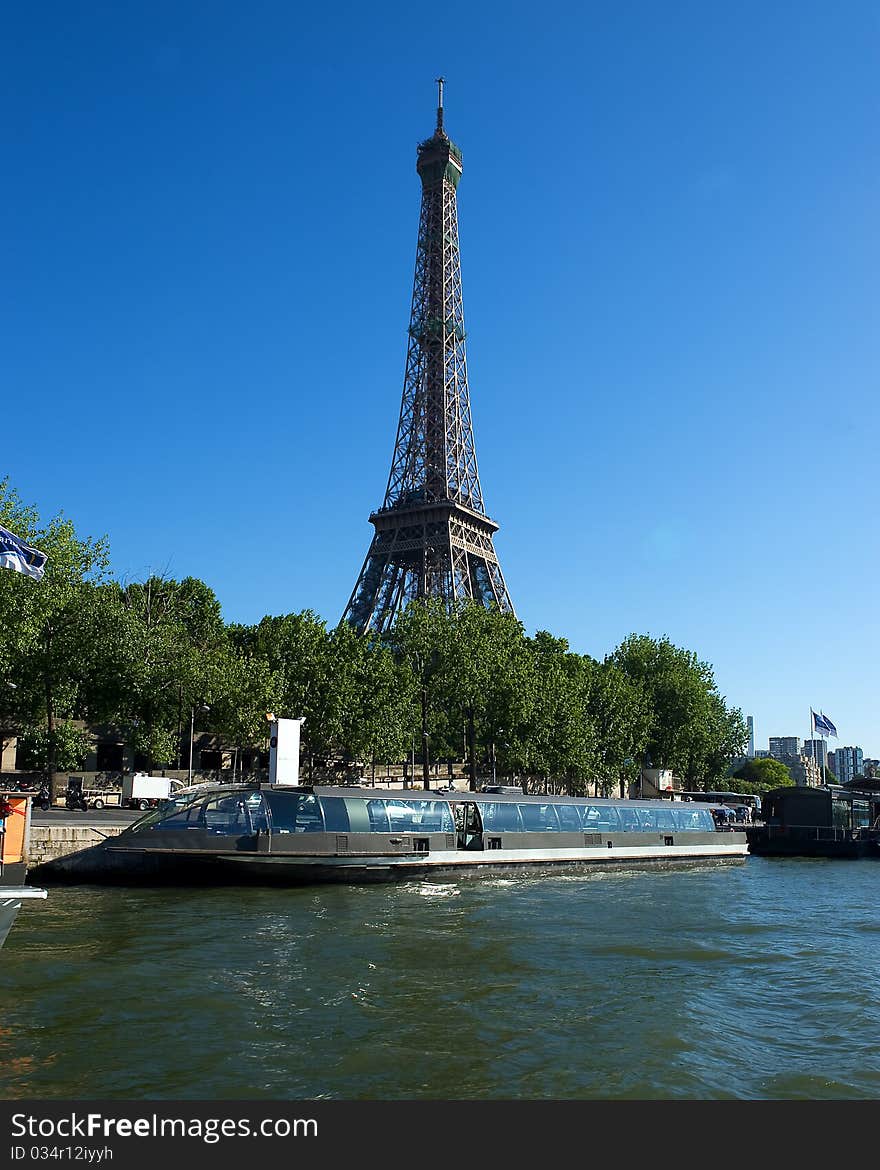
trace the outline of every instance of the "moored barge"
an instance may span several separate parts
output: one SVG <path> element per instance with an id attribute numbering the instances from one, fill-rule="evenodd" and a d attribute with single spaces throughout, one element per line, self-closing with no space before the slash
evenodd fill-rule
<path id="1" fill-rule="evenodd" d="M 709 806 L 678 802 L 556 797 L 515 794 L 445 793 L 328 787 L 277 787 L 250 785 L 197 794 L 145 816 L 117 836 L 56 866 L 41 867 L 40 877 L 72 880 L 261 882 L 289 884 L 382 881 L 505 871 L 624 864 L 741 860 L 748 854 L 745 833 L 717 830 Z"/>
<path id="2" fill-rule="evenodd" d="M 762 798 L 762 824 L 746 827 L 749 851 L 759 856 L 800 856 L 851 859 L 880 856 L 880 833 L 876 827 L 880 816 L 880 794 L 837 786 L 810 787 L 804 786 L 787 786 L 768 791 Z"/>

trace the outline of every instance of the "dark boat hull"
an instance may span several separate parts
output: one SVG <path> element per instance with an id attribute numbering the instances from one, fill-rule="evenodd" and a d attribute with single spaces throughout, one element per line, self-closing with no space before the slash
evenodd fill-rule
<path id="1" fill-rule="evenodd" d="M 306 885 L 316 883 L 366 883 L 442 879 L 524 872 L 535 875 L 563 870 L 569 872 L 648 865 L 662 867 L 745 860 L 748 851 L 742 834 L 706 834 L 706 840 L 682 845 L 635 844 L 603 841 L 601 847 L 550 850 L 543 849 L 441 850 L 428 853 L 312 856 L 234 852 L 143 851 L 116 847 L 114 841 L 40 868 L 37 873 L 41 881 L 62 883 L 177 884 L 245 884 Z"/>
<path id="2" fill-rule="evenodd" d="M 833 829 L 824 833 L 816 829 L 778 828 L 772 829 L 765 826 L 756 826 L 746 829 L 750 853 L 759 856 L 784 857 L 788 856 L 851 859 L 880 856 L 875 836 L 862 836 L 843 833 L 835 835 Z"/>

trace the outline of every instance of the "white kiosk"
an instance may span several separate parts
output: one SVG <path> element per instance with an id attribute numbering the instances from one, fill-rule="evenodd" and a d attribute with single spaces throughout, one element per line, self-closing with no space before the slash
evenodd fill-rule
<path id="1" fill-rule="evenodd" d="M 270 728 L 269 755 L 269 784 L 296 786 L 299 782 L 300 732 L 304 719 L 277 719 L 273 716 L 269 716 Z"/>

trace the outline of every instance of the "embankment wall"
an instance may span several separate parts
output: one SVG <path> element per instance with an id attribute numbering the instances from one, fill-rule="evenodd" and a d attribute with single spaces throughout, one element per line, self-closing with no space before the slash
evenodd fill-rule
<path id="1" fill-rule="evenodd" d="M 51 826 L 31 824 L 27 852 L 28 871 L 38 866 L 90 848 L 101 843 L 105 839 L 116 836 L 123 831 L 126 825 L 113 826 L 109 825 L 100 829 L 90 826 Z"/>

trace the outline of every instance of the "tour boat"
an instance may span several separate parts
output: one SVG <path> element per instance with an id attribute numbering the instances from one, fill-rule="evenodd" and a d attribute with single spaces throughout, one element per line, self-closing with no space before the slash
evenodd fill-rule
<path id="1" fill-rule="evenodd" d="M 580 867 L 740 860 L 748 854 L 745 833 L 718 830 L 709 805 L 665 800 L 625 800 L 500 793 L 445 792 L 313 786 L 285 787 L 254 784 L 197 794 L 145 815 L 118 835 L 86 851 L 50 862 L 36 871 L 42 880 L 250 881 L 295 884 L 332 881 L 357 882 Z"/>

